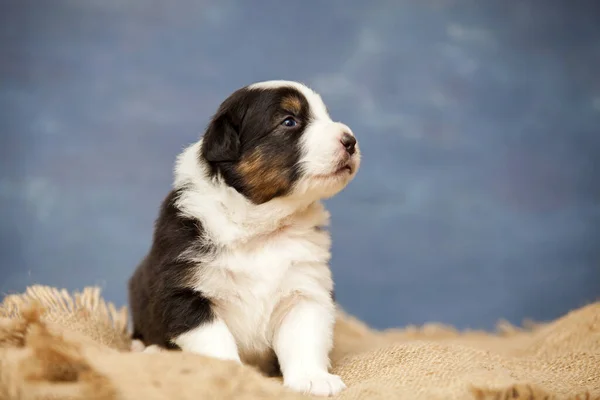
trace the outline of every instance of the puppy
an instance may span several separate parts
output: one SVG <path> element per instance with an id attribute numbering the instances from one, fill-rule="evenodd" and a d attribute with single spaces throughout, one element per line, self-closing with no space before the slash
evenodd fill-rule
<path id="1" fill-rule="evenodd" d="M 330 258 L 330 237 L 326 229 L 330 216 L 320 201 L 338 193 L 353 179 L 359 167 L 360 154 L 356 139 L 348 126 L 332 120 L 320 96 L 300 83 L 288 81 L 270 81 L 253 84 L 235 91 L 220 106 L 201 139 L 184 150 L 177 160 L 173 188 L 162 204 L 155 227 L 151 249 L 129 280 L 129 299 L 133 319 L 134 337 L 148 346 L 187 351 L 212 357 L 255 365 L 264 370 L 275 364 L 282 373 L 285 386 L 297 391 L 315 395 L 333 395 L 346 388 L 341 378 L 328 372 L 335 316 L 332 276 L 328 265 Z"/>

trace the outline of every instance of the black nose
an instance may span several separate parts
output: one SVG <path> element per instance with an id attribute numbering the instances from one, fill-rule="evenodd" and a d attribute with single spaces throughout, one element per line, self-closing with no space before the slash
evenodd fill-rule
<path id="1" fill-rule="evenodd" d="M 350 155 L 354 154 L 355 152 L 356 139 L 350 134 L 346 132 L 344 132 L 340 140 L 340 141 Z"/>

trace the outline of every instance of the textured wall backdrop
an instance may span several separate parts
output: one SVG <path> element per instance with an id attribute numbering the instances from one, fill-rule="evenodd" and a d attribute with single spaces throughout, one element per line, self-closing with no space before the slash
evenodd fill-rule
<path id="1" fill-rule="evenodd" d="M 364 153 L 363 166 L 352 186 L 328 203 L 332 214 L 334 244 L 332 265 L 342 306 L 378 328 L 436 320 L 464 327 L 491 328 L 501 316 L 517 323 L 524 318 L 548 319 L 600 297 L 600 6 L 596 1 L 360 0 L 303 1 L 159 0 L 8 0 L 0 4 L 0 293 L 14 293 L 35 282 L 73 289 L 99 284 L 109 299 L 124 305 L 127 278 L 148 247 L 157 207 L 170 186 L 172 165 L 177 152 L 199 136 L 221 100 L 236 88 L 258 80 L 282 78 L 304 81 L 323 94 L 334 118 L 347 122 L 356 132 Z"/>

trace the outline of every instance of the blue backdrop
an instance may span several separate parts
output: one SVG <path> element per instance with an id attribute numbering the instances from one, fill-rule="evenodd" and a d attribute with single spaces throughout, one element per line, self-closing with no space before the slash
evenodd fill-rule
<path id="1" fill-rule="evenodd" d="M 170 187 L 173 161 L 180 150 L 199 136 L 218 105 L 231 91 L 251 82 L 269 79 L 303 80 L 322 94 L 334 118 L 350 124 L 360 140 L 364 157 L 361 171 L 348 189 L 328 203 L 332 213 L 333 267 L 339 301 L 344 308 L 378 328 L 436 320 L 472 328 L 491 328 L 500 317 L 518 323 L 524 318 L 550 319 L 600 297 L 600 5 L 593 1 L 531 1 L 421 0 L 239 1 L 61 0 L 43 1 L 11 0 L 0 5 L 0 293 L 15 293 L 36 282 L 74 289 L 100 284 L 106 297 L 120 305 L 126 302 L 126 280 L 149 246 L 158 205 Z"/>

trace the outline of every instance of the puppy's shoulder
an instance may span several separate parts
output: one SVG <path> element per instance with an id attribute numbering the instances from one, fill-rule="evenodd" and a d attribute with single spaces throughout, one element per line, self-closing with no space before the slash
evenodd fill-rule
<path id="1" fill-rule="evenodd" d="M 206 232 L 202 223 L 199 219 L 194 218 L 181 212 L 177 204 L 179 197 L 185 192 L 185 188 L 171 190 L 163 201 L 160 208 L 159 215 L 155 223 L 153 241 L 151 254 L 164 259 L 177 259 L 191 253 L 208 253 L 213 250 L 207 238 Z"/>

